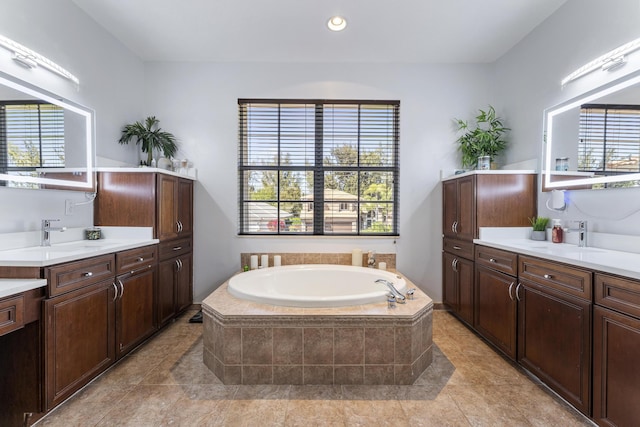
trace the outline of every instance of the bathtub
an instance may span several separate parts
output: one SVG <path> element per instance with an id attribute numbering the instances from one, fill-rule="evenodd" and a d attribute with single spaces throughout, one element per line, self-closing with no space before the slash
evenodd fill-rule
<path id="1" fill-rule="evenodd" d="M 379 279 L 384 279 L 392 283 L 403 294 L 407 286 L 405 279 L 393 272 L 370 268 L 339 265 L 291 265 L 289 266 L 273 267 L 245 272 L 233 276 L 228 282 L 228 291 L 235 297 L 251 301 L 279 306 L 298 307 L 340 307 L 367 304 L 385 301 L 389 290 L 383 283 L 375 283 Z"/>

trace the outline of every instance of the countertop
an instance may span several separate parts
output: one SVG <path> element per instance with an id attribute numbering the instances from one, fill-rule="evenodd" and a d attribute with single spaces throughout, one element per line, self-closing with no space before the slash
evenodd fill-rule
<path id="1" fill-rule="evenodd" d="M 23 292 L 42 287 L 46 286 L 47 282 L 46 279 L 0 279 L 0 298 L 2 298 L 13 295 Z"/>
<path id="2" fill-rule="evenodd" d="M 549 241 L 536 241 L 525 238 L 496 237 L 486 237 L 482 237 L 473 241 L 477 244 L 487 246 L 550 260 L 583 267 L 593 270 L 624 276 L 640 280 L 640 254 L 593 247 L 587 247 L 581 248 L 574 244 L 560 243 L 556 244 Z"/>
<path id="3" fill-rule="evenodd" d="M 66 262 L 73 261 L 154 244 L 158 243 L 159 239 L 143 238 L 138 238 L 126 239 L 118 238 L 111 239 L 110 238 L 97 240 L 82 240 L 56 244 L 49 246 L 34 246 L 0 251 L 0 266 L 27 267 L 43 267 Z"/>

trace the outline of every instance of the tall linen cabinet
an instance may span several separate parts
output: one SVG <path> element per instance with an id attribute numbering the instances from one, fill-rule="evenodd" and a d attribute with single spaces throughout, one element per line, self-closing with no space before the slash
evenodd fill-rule
<path id="1" fill-rule="evenodd" d="M 94 221 L 97 226 L 113 226 L 152 227 L 154 237 L 159 239 L 158 277 L 155 295 L 156 305 L 156 318 L 159 328 L 191 305 L 193 300 L 193 257 L 192 253 L 193 241 L 193 180 L 168 173 L 150 170 L 133 172 L 119 171 L 102 171 L 98 173 L 98 194 L 94 209 Z"/>
<path id="2" fill-rule="evenodd" d="M 474 326 L 475 294 L 475 266 L 474 259 L 475 251 L 473 239 L 478 237 L 480 227 L 524 227 L 530 225 L 528 218 L 535 216 L 537 209 L 537 193 L 536 174 L 532 172 L 504 171 L 474 171 L 443 180 L 443 304 L 459 318 L 470 325 Z"/>

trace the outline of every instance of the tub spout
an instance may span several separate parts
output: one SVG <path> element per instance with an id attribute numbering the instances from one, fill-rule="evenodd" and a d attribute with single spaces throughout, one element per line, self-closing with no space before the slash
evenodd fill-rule
<path id="1" fill-rule="evenodd" d="M 379 279 L 374 282 L 378 283 L 382 283 L 386 285 L 394 296 L 395 296 L 396 300 L 396 302 L 402 304 L 406 303 L 406 298 L 403 294 L 399 292 L 392 282 L 390 282 L 384 279 Z"/>

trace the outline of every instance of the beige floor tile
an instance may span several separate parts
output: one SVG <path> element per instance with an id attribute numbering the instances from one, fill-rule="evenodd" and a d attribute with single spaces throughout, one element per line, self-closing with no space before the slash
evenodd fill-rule
<path id="1" fill-rule="evenodd" d="M 154 426 L 360 426 L 547 426 L 551 425 L 576 426 L 592 425 L 588 420 L 563 402 L 477 336 L 450 314 L 442 311 L 435 311 L 433 317 L 434 361 L 412 386 L 330 386 L 298 385 L 224 386 L 202 363 L 202 325 L 187 323 L 195 311 L 191 311 L 174 322 L 39 422 L 37 426 L 134 426 L 139 427 Z"/>

